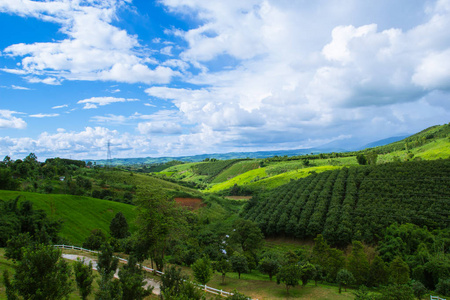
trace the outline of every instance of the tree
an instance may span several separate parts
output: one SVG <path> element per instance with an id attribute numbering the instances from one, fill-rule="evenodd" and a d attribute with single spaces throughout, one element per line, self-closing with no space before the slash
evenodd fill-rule
<path id="1" fill-rule="evenodd" d="M 412 289 L 407 285 L 388 285 L 387 287 L 381 290 L 381 296 L 376 299 L 379 300 L 414 300 L 414 297 Z"/>
<path id="2" fill-rule="evenodd" d="M 251 300 L 251 298 L 245 295 L 240 293 L 236 290 L 234 290 L 232 295 L 226 298 L 226 299 L 235 300 Z"/>
<path id="3" fill-rule="evenodd" d="M 227 260 L 224 258 L 223 258 L 219 261 L 214 263 L 213 266 L 214 270 L 222 274 L 222 284 L 226 283 L 225 282 L 225 279 L 226 273 L 231 271 L 232 269 L 231 263 Z"/>
<path id="4" fill-rule="evenodd" d="M 366 155 L 367 161 L 368 164 L 371 165 L 376 165 L 378 154 L 374 151 L 371 152 Z"/>
<path id="5" fill-rule="evenodd" d="M 105 243 L 102 247 L 98 256 L 98 259 L 97 268 L 102 277 L 112 278 L 118 267 L 119 262 L 118 258 L 113 256 L 113 250 L 111 246 L 107 243 Z"/>
<path id="6" fill-rule="evenodd" d="M 372 286 L 377 286 L 388 283 L 387 282 L 388 276 L 386 265 L 383 260 L 380 256 L 376 255 L 371 264 L 369 270 L 369 276 L 368 283 Z"/>
<path id="7" fill-rule="evenodd" d="M 111 236 L 117 239 L 122 239 L 128 237 L 130 234 L 128 230 L 128 224 L 126 219 L 122 212 L 118 212 L 112 220 L 111 219 L 110 226 L 110 232 Z"/>
<path id="8" fill-rule="evenodd" d="M 161 287 L 160 285 L 161 294 L 165 297 L 169 296 L 170 295 L 177 295 L 181 292 L 182 286 L 184 281 L 187 280 L 187 276 L 183 276 L 181 273 L 181 268 L 178 268 L 178 270 L 175 266 L 171 266 L 167 268 L 165 273 L 161 276 Z"/>
<path id="9" fill-rule="evenodd" d="M 92 264 L 91 260 L 87 265 L 84 259 L 82 260 L 77 259 L 73 266 L 76 284 L 82 299 L 86 300 L 88 296 L 92 291 L 92 285 L 94 277 L 92 268 Z"/>
<path id="10" fill-rule="evenodd" d="M 277 275 L 277 284 L 284 283 L 286 287 L 287 294 L 289 294 L 289 289 L 298 285 L 301 278 L 301 269 L 299 265 L 297 264 L 287 264 L 283 266 L 282 266 L 279 271 Z"/>
<path id="11" fill-rule="evenodd" d="M 149 256 L 156 265 L 156 269 L 163 271 L 164 265 L 164 258 L 169 241 L 177 236 L 184 227 L 182 224 L 185 220 L 181 210 L 176 208 L 173 201 L 169 201 L 153 194 L 151 191 L 142 188 L 139 193 L 136 201 L 138 212 L 136 220 L 137 226 L 137 240 L 140 242 L 137 244 L 139 253 L 137 253 L 139 260 L 143 259 Z"/>
<path id="12" fill-rule="evenodd" d="M 300 277 L 302 281 L 302 286 L 306 286 L 309 280 L 313 278 L 316 271 L 316 269 L 314 265 L 308 262 L 302 265 L 301 266 L 301 275 Z"/>
<path id="13" fill-rule="evenodd" d="M 22 260 L 23 256 L 23 252 L 26 247 L 30 247 L 32 244 L 32 240 L 29 233 L 27 232 L 28 233 L 23 233 L 13 236 L 9 241 L 8 239 L 7 246 L 5 252 L 5 256 L 9 259 L 13 259 L 14 261 L 18 261 Z"/>
<path id="14" fill-rule="evenodd" d="M 449 294 L 450 296 L 450 278 L 446 278 L 448 279 L 439 279 L 439 281 L 437 285 L 436 286 L 436 292 L 440 294 L 448 296 Z"/>
<path id="15" fill-rule="evenodd" d="M 423 284 L 419 281 L 413 280 L 410 285 L 413 291 L 414 296 L 418 298 L 419 300 L 423 298 L 423 297 L 427 291 L 427 290 Z"/>
<path id="16" fill-rule="evenodd" d="M 330 248 L 329 246 L 323 237 L 320 233 L 314 240 L 315 243 L 312 252 L 311 262 L 315 264 L 317 264 L 323 267 L 326 267 L 327 262 L 328 258 L 328 252 Z"/>
<path id="17" fill-rule="evenodd" d="M 391 283 L 399 285 L 404 284 L 405 284 L 409 281 L 410 277 L 409 272 L 410 274 L 410 270 L 408 264 L 402 260 L 401 256 L 397 256 L 390 264 L 389 268 L 389 272 L 390 276 L 389 278 Z"/>
<path id="18" fill-rule="evenodd" d="M 191 268 L 194 274 L 194 278 L 200 283 L 204 285 L 211 279 L 212 275 L 212 271 L 211 264 L 210 260 L 206 257 L 204 257 L 199 259 L 191 265 Z"/>
<path id="19" fill-rule="evenodd" d="M 361 242 L 357 241 L 353 241 L 352 246 L 352 251 L 349 257 L 348 262 L 348 269 L 353 275 L 355 279 L 357 285 L 365 284 L 367 281 L 369 269 L 369 264 L 366 253 L 364 251 L 364 247 Z"/>
<path id="20" fill-rule="evenodd" d="M 370 295 L 369 294 L 368 290 L 366 286 L 362 285 L 363 286 L 360 286 L 358 290 L 354 291 L 353 293 L 355 296 L 355 300 L 374 300 L 374 297 Z"/>
<path id="21" fill-rule="evenodd" d="M 137 264 L 137 260 L 134 255 L 130 255 L 127 264 L 122 268 L 120 270 L 118 274 L 121 285 L 122 291 L 122 300 L 140 300 L 144 298 L 152 293 L 153 288 L 147 289 L 144 288 L 145 282 L 145 277 L 142 271 L 142 267 Z"/>
<path id="22" fill-rule="evenodd" d="M 278 255 L 274 253 L 266 253 L 262 258 L 259 263 L 259 269 L 262 273 L 270 275 L 269 276 L 271 282 L 273 277 L 273 276 L 278 273 L 279 270 L 281 266 L 280 261 L 280 259 Z"/>
<path id="23" fill-rule="evenodd" d="M 362 165 L 366 165 L 367 164 L 367 160 L 365 155 L 363 154 L 358 154 L 356 157 L 358 164 Z"/>
<path id="24" fill-rule="evenodd" d="M 71 271 L 69 265 L 61 257 L 61 251 L 51 246 L 39 245 L 34 249 L 26 248 L 23 253 L 23 258 L 18 264 L 12 285 L 19 295 L 26 299 L 42 300 L 46 299 L 51 300 L 66 298 L 68 294 L 72 291 L 70 277 Z"/>
<path id="25" fill-rule="evenodd" d="M 248 220 L 238 219 L 233 224 L 233 230 L 230 236 L 230 240 L 235 243 L 241 246 L 242 250 L 245 252 L 253 252 L 261 247 L 263 243 L 264 237 L 260 229 L 257 224 L 253 222 Z"/>
<path id="26" fill-rule="evenodd" d="M 100 250 L 100 249 L 106 242 L 107 238 L 105 233 L 100 229 L 93 229 L 90 234 L 86 239 L 83 244 L 83 248 L 86 248 L 92 250 Z"/>
<path id="27" fill-rule="evenodd" d="M 196 300 L 205 299 L 200 289 L 197 288 L 194 284 L 190 282 L 188 277 L 181 274 L 181 268 L 176 268 L 173 266 L 167 268 L 165 273 L 161 277 L 161 294 L 165 300 L 181 300 L 188 299 Z"/>
<path id="28" fill-rule="evenodd" d="M 241 273 L 244 273 L 249 272 L 248 263 L 246 257 L 241 254 L 237 252 L 235 252 L 230 258 L 230 262 L 232 266 L 232 269 L 233 271 L 238 273 L 238 277 L 240 280 Z"/>
<path id="29" fill-rule="evenodd" d="M 339 293 L 341 293 L 341 289 L 343 285 L 346 291 L 347 286 L 353 284 L 355 281 L 355 279 L 352 273 L 346 269 L 341 269 L 338 273 L 336 279 L 336 280 L 339 285 Z"/>

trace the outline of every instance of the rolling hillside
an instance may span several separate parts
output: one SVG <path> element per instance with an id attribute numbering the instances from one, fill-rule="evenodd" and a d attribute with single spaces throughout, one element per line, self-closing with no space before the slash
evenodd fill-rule
<path id="1" fill-rule="evenodd" d="M 450 159 L 430 161 L 414 161 L 402 163 L 391 163 L 375 166 L 355 167 L 315 174 L 279 187 L 261 195 L 249 202 L 243 216 L 258 223 L 266 236 L 287 236 L 299 238 L 311 238 L 320 233 L 331 243 L 339 245 L 346 245 L 355 239 L 371 243 L 376 242 L 384 229 L 392 223 L 411 223 L 430 228 L 443 228 L 449 226 L 450 198 Z"/>
<path id="2" fill-rule="evenodd" d="M 122 212 L 127 220 L 131 231 L 135 230 L 134 220 L 136 216 L 135 207 L 131 205 L 93 198 L 68 195 L 43 194 L 12 191 L 0 191 L 0 199 L 7 200 L 22 196 L 20 201 L 27 200 L 32 202 L 35 209 L 41 209 L 45 211 L 50 218 L 61 219 L 63 223 L 60 236 L 64 238 L 69 242 L 75 245 L 81 245 L 92 230 L 98 228 L 109 234 L 109 226 L 112 219 L 117 212 Z"/>

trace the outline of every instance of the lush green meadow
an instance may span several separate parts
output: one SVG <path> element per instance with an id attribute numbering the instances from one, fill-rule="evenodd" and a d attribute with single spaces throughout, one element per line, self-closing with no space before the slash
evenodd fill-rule
<path id="1" fill-rule="evenodd" d="M 0 199 L 5 200 L 13 199 L 19 196 L 21 197 L 21 201 L 28 200 L 32 202 L 35 209 L 41 209 L 45 211 L 50 218 L 61 219 L 63 223 L 60 235 L 62 238 L 66 239 L 68 243 L 81 246 L 83 242 L 93 229 L 97 228 L 102 229 L 105 233 L 109 233 L 109 225 L 116 213 L 122 212 L 128 220 L 131 232 L 135 230 L 134 220 L 136 216 L 135 207 L 127 204 L 98 199 L 88 197 L 67 195 L 46 194 L 12 191 L 0 191 Z"/>

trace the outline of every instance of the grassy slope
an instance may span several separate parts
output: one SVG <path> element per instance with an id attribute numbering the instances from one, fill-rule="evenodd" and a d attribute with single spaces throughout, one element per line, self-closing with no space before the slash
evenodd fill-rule
<path id="1" fill-rule="evenodd" d="M 15 198 L 20 195 L 24 196 L 21 200 L 29 200 L 33 202 L 35 209 L 41 209 L 47 212 L 48 216 L 57 219 L 62 219 L 64 223 L 59 235 L 76 245 L 81 245 L 93 229 L 99 228 L 108 233 L 109 231 L 109 224 L 116 213 L 122 212 L 125 216 L 132 232 L 135 228 L 134 221 L 136 214 L 134 206 L 126 204 L 86 197 L 67 195 L 42 194 L 34 193 L 11 191 L 0 191 L 0 199 L 6 200 Z"/>
<path id="2" fill-rule="evenodd" d="M 266 172 L 266 168 L 261 168 L 252 170 L 240 175 L 233 178 L 225 182 L 214 185 L 209 189 L 205 192 L 216 192 L 227 189 L 231 187 L 235 184 L 248 186 L 251 187 L 261 187 L 271 189 L 287 183 L 292 179 L 297 179 L 302 178 L 308 176 L 311 172 L 315 172 L 320 173 L 329 170 L 341 168 L 340 166 L 320 166 L 316 167 L 311 167 L 283 173 L 269 177 Z"/>
<path id="3" fill-rule="evenodd" d="M 239 175 L 255 169 L 259 168 L 259 160 L 254 160 L 250 161 L 242 161 L 234 164 L 220 173 L 212 182 L 213 183 L 220 183 L 228 180 Z"/>

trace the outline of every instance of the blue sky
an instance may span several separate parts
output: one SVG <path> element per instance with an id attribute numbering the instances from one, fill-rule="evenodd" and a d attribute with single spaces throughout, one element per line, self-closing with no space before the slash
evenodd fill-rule
<path id="1" fill-rule="evenodd" d="M 362 144 L 381 139 L 419 131 L 429 126 L 448 123 L 450 114 L 450 0 L 423 1 L 297 0 L 238 0 L 216 1 L 194 0 L 72 0 L 48 1 L 0 0 L 0 153 L 18 159 L 34 151 L 40 161 L 52 156 L 79 159 L 105 159 L 109 140 L 113 157 L 175 156 L 208 153 L 309 148 L 333 142 Z"/>

